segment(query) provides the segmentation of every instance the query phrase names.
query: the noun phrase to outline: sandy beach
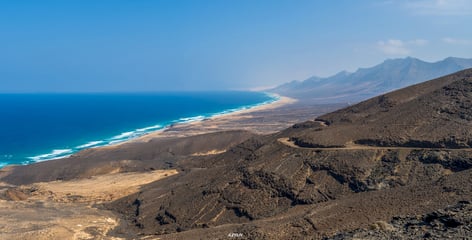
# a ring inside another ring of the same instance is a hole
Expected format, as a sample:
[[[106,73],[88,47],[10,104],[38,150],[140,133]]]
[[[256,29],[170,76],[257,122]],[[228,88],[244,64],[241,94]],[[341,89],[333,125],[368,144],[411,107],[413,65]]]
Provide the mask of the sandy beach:
[[[163,129],[155,131],[134,139],[107,147],[114,147],[133,142],[145,142],[154,138],[171,137],[183,137],[212,132],[238,129],[239,130],[247,130],[259,134],[265,134],[275,132],[281,129],[281,126],[288,127],[288,124],[282,124],[279,122],[270,124],[268,119],[262,124],[257,124],[255,121],[255,115],[264,114],[273,110],[288,106],[297,103],[297,99],[277,95],[278,99],[273,102],[237,111],[214,116],[203,120],[199,120],[185,123],[178,123]]]
[[[277,101],[252,108],[220,115],[200,121],[177,124],[163,130],[157,131],[135,139],[114,145],[83,150],[67,158],[47,161],[25,166],[8,166],[0,171],[0,214],[8,217],[0,222],[0,238],[17,239],[120,239],[104,235],[113,230],[126,234],[125,230],[121,228],[115,229],[123,221],[118,215],[97,206],[140,192],[141,187],[168,177],[181,177],[180,171],[187,171],[193,168],[193,160],[223,153],[228,149],[258,134],[270,134],[284,129],[298,122],[312,119],[318,115],[340,107],[336,105],[330,106],[302,103],[290,98],[281,96]]]

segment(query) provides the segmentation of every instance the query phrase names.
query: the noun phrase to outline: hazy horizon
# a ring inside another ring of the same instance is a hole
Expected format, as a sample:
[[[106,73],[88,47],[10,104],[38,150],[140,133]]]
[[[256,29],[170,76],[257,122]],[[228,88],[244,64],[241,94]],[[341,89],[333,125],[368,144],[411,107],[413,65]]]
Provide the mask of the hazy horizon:
[[[51,1],[0,2],[0,93],[27,92],[160,92],[261,89],[296,80],[303,80],[311,76],[327,77],[344,70],[352,72],[359,68],[370,67],[387,59],[411,56],[425,61],[434,62],[449,57],[471,58],[472,49],[472,33],[465,31],[472,19],[472,6],[465,0],[443,0],[427,1],[423,0],[375,1],[371,0],[326,2],[304,1],[197,1],[69,1],[65,2]]]

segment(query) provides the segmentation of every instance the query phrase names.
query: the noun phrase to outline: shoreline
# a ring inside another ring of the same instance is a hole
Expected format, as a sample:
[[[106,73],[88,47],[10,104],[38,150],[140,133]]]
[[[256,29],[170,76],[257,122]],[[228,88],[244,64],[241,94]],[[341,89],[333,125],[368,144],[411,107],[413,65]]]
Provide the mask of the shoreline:
[[[10,166],[24,165],[28,165],[47,161],[63,159],[67,158],[84,150],[98,148],[113,148],[121,146],[125,144],[149,141],[154,138],[169,137],[177,137],[195,135],[201,133],[205,133],[210,131],[188,132],[184,130],[176,130],[176,128],[194,127],[207,122],[224,119],[229,119],[236,118],[241,115],[250,113],[278,108],[288,104],[294,103],[298,100],[272,93],[263,93],[265,94],[272,98],[272,99],[266,101],[258,104],[242,106],[239,108],[225,110],[221,112],[215,113],[208,116],[194,116],[186,118],[176,119],[175,122],[165,125],[160,125],[158,129],[144,133],[144,134],[117,142],[112,141],[102,145],[95,145],[107,140],[94,141],[92,145],[91,142],[83,144],[75,151],[72,149],[53,149],[51,152],[35,156],[29,157],[32,161],[28,162],[26,161],[21,164],[16,163],[12,164],[4,164],[0,169],[6,168]],[[62,152],[67,153],[66,155],[56,155]],[[156,126],[148,127],[151,129],[155,128],[159,125],[155,125]],[[90,144],[90,148],[85,146]],[[49,156],[53,156],[50,158],[46,158]],[[126,132],[131,133],[132,131]],[[184,120],[180,122],[179,120]],[[135,129],[135,131],[140,129]]]
[[[268,103],[255,106],[249,108],[221,114],[217,114],[213,116],[206,118],[189,122],[176,123],[158,130],[151,132],[139,137],[131,139],[127,141],[113,145],[103,146],[106,147],[112,147],[119,146],[123,144],[141,142],[146,142],[155,138],[170,137],[182,137],[212,132],[210,131],[204,131],[192,132],[180,129],[187,128],[197,128],[201,125],[209,123],[213,121],[230,120],[234,120],[239,117],[245,114],[255,113],[255,112],[271,110],[297,102],[298,100],[276,94],[271,94],[277,97],[276,100]],[[216,128],[215,131],[219,131]],[[222,132],[224,129],[221,129]]]

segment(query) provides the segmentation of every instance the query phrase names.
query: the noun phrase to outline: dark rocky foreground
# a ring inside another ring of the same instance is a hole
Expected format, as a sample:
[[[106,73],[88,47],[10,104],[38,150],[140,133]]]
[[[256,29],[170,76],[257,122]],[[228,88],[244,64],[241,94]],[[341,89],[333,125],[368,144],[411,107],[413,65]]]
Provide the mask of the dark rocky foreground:
[[[421,215],[400,217],[394,217],[389,223],[381,221],[371,224],[368,229],[358,229],[345,233],[341,233],[325,239],[339,240],[346,239],[470,239],[472,231],[472,204],[468,201],[461,201],[456,204],[433,212]]]
[[[1,179],[10,183],[23,183],[54,180],[59,176],[74,178],[86,177],[91,172],[97,174],[109,172],[119,167],[119,171],[146,171],[150,169],[175,168],[181,173],[142,187],[139,192],[100,206],[120,214],[124,221],[113,231],[112,236],[131,238],[151,236],[163,239],[310,239],[335,238],[407,239],[419,237],[429,237],[439,239],[443,237],[459,238],[472,236],[469,225],[471,216],[472,184],[472,69],[461,72],[383,95],[291,127],[285,130],[267,135],[254,135],[247,132],[235,131],[177,139],[155,141],[106,150],[93,150],[79,154],[71,159],[16,169]],[[226,151],[213,155],[200,154],[216,149]],[[76,165],[78,158],[85,165]]]

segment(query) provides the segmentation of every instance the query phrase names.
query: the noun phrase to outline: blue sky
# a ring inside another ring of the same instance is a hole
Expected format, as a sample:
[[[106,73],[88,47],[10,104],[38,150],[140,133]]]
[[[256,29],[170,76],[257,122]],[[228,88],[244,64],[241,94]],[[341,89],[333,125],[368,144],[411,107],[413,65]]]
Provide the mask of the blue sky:
[[[327,1],[225,0],[215,1],[131,0],[9,1],[0,1],[0,92],[85,92],[210,90],[233,89],[251,89],[271,86],[297,79],[302,80],[314,75],[327,76],[343,70],[353,71],[360,67],[369,67],[389,58],[411,56],[430,61],[436,61],[451,56],[472,58],[472,33],[469,29],[472,21],[472,4],[467,0],[404,0],[390,1],[370,0],[357,1],[351,0]]]

